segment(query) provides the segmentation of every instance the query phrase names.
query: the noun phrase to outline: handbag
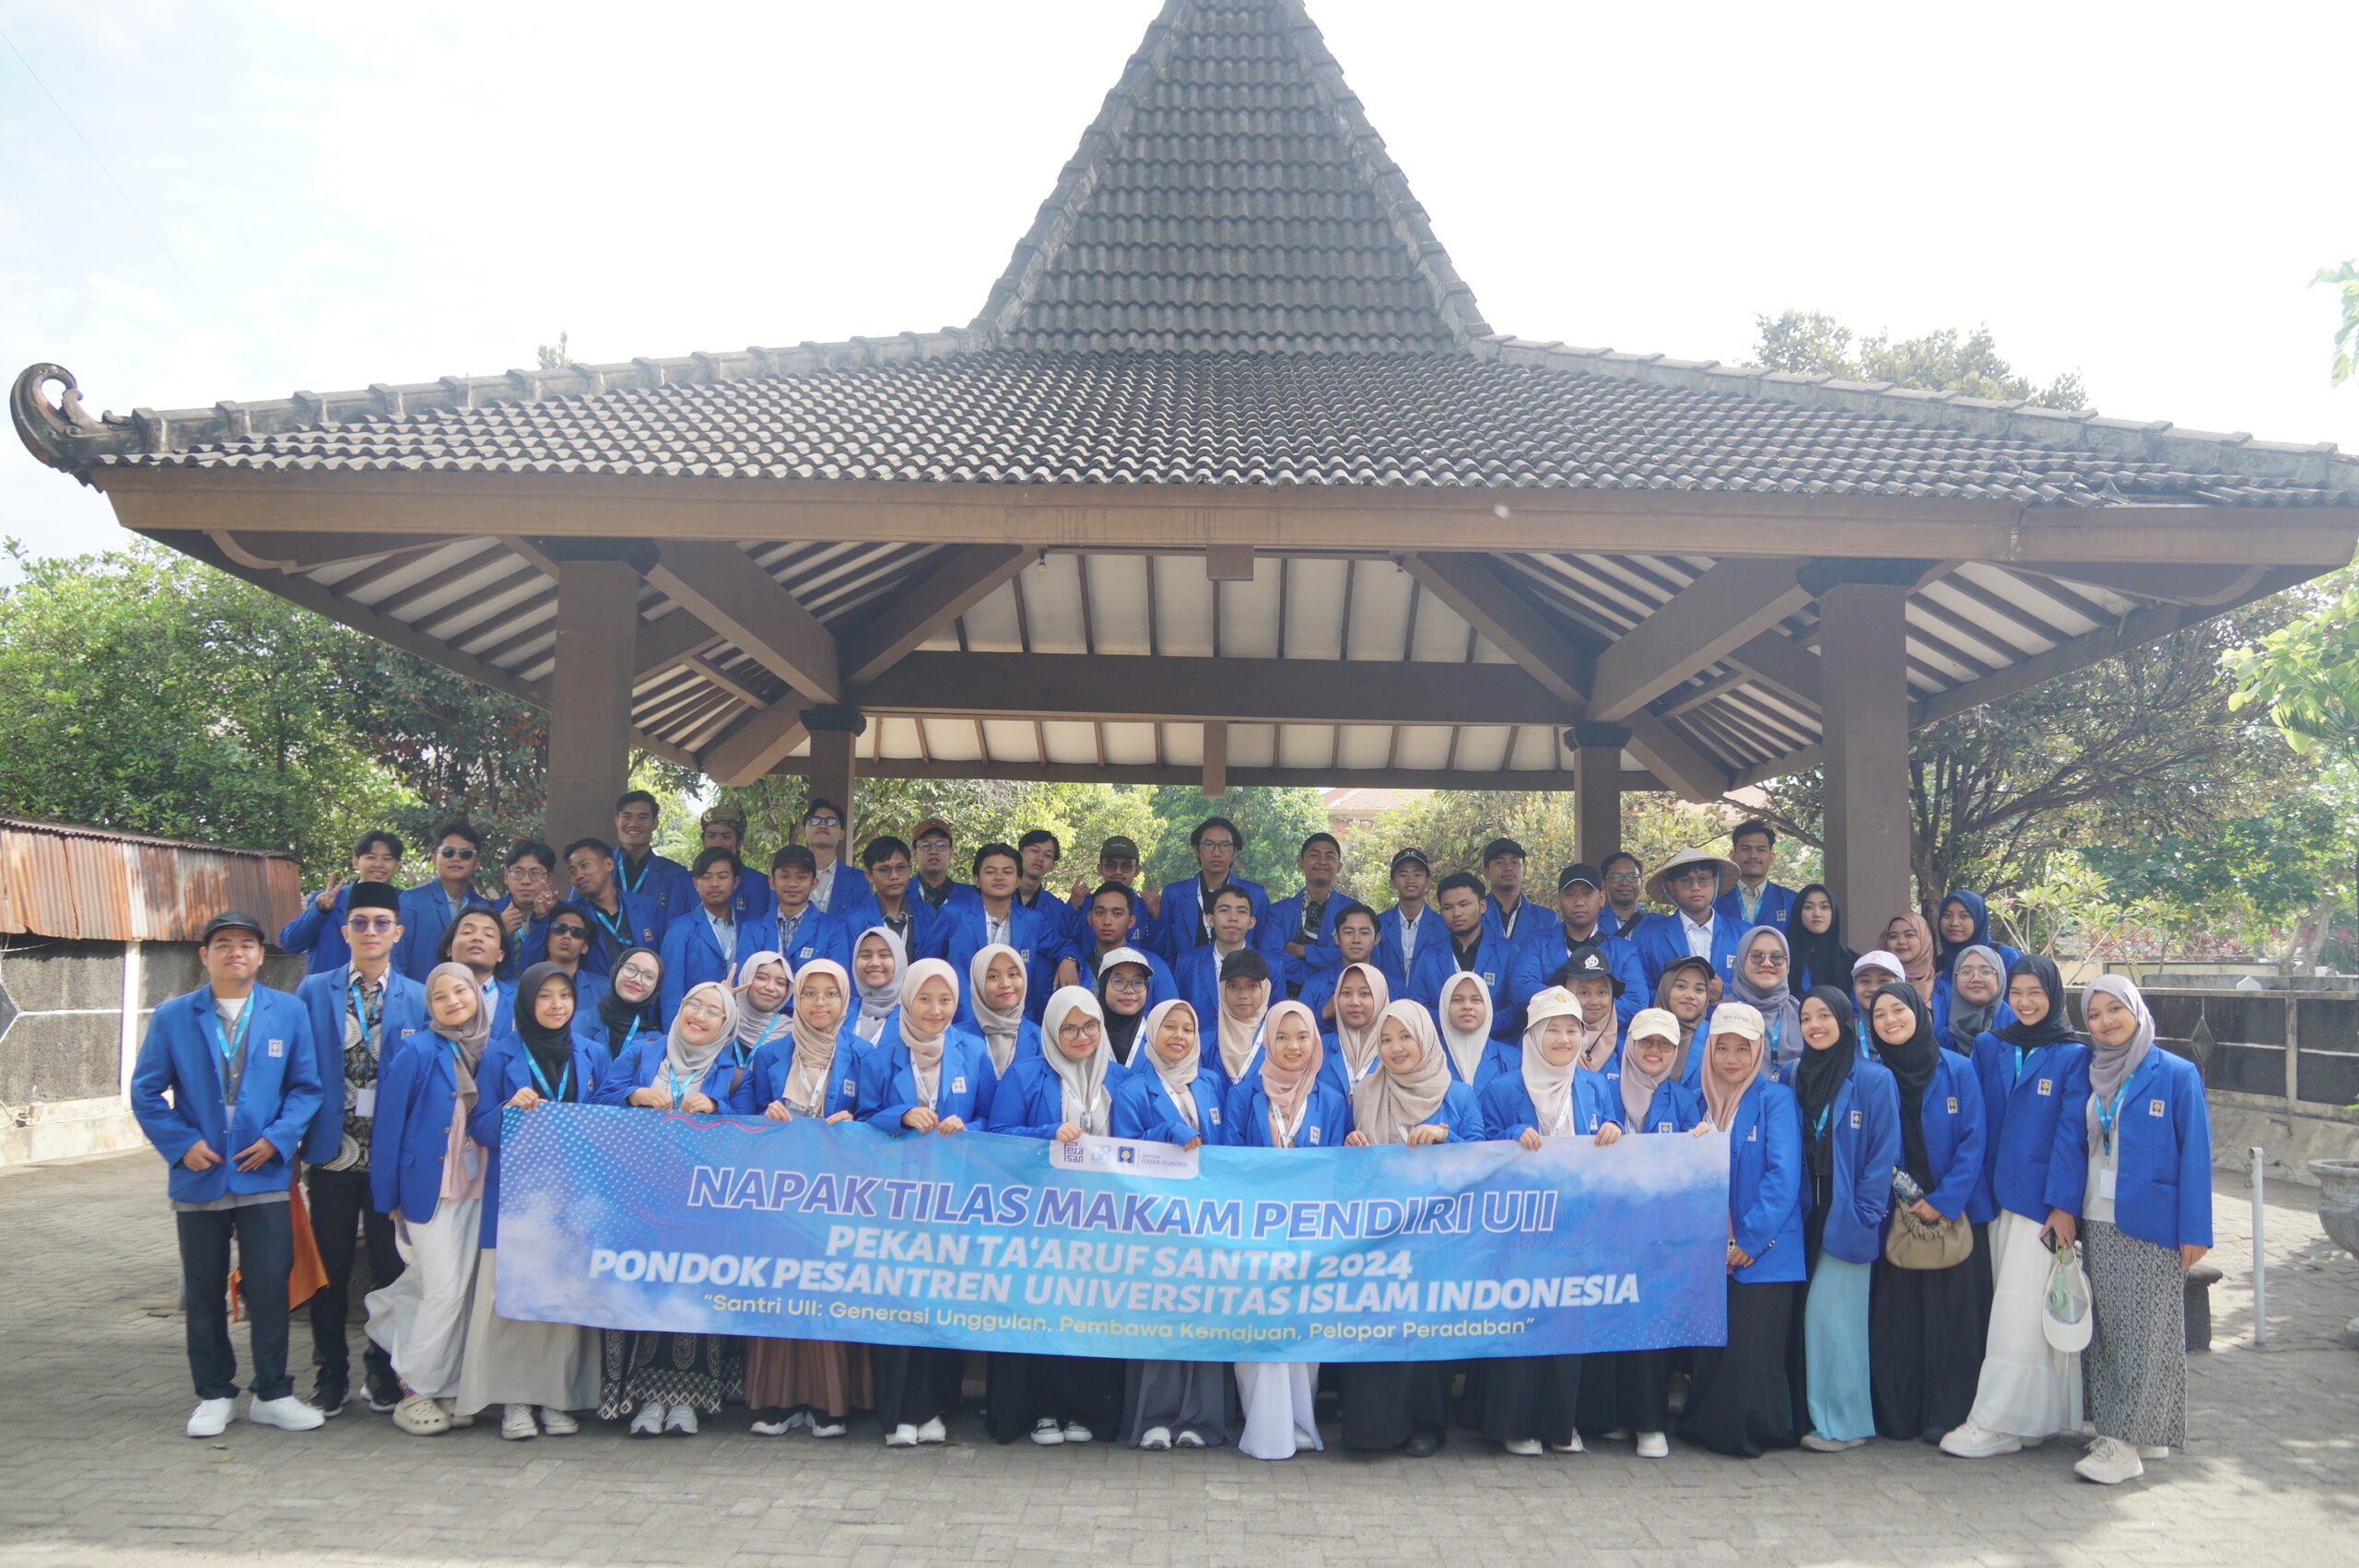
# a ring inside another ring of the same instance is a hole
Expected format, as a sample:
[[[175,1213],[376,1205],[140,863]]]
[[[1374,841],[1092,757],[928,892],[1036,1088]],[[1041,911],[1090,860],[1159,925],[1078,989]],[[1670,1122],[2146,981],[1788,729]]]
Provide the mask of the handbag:
[[[1897,1268],[1919,1270],[1944,1270],[1965,1261],[1972,1256],[1974,1242],[1973,1231],[1963,1215],[1930,1223],[1918,1218],[1907,1207],[1895,1205],[1883,1248],[1887,1261]]]
[[[2084,1351],[2094,1336],[2089,1286],[2079,1244],[2055,1251],[2043,1302],[2042,1329],[2050,1348],[2068,1354]]]

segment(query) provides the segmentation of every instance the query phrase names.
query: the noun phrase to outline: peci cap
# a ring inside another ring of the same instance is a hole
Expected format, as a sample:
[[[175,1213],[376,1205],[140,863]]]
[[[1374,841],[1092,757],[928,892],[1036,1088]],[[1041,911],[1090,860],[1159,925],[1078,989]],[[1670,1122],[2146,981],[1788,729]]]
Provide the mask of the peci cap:
[[[268,942],[267,933],[257,917],[241,910],[230,909],[218,913],[207,920],[202,930],[199,941],[200,947],[207,945],[218,934],[228,931],[242,930],[250,932],[267,948]]]
[[[1577,884],[1585,884],[1595,890],[1602,890],[1602,876],[1596,867],[1584,861],[1566,867],[1560,872],[1556,883],[1557,892],[1561,893]]]
[[[399,891],[389,883],[362,882],[352,884],[346,891],[347,912],[363,908],[380,908],[399,913]]]
[[[747,816],[743,807],[732,802],[721,802],[704,811],[699,817],[699,825],[705,827],[724,825],[735,827],[742,837],[747,826]]]

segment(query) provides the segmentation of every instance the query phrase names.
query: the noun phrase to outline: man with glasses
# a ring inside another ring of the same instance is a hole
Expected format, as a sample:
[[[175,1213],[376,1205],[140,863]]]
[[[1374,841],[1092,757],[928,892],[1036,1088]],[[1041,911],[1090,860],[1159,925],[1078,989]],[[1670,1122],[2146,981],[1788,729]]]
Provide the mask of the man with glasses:
[[[434,834],[434,879],[399,894],[400,934],[393,959],[396,969],[421,984],[433,966],[443,935],[459,914],[471,907],[492,911],[492,904],[475,890],[474,880],[480,861],[482,837],[471,825],[462,820],[447,823]]]
[[[374,830],[362,835],[355,845],[350,860],[352,879],[334,883],[306,900],[299,913],[279,933],[278,945],[284,952],[307,954],[307,975],[342,971],[351,957],[341,933],[348,907],[348,895],[353,884],[363,883],[391,883],[399,872],[404,854],[403,841],[392,832]]]
[[[370,1280],[376,1288],[391,1283],[404,1270],[391,1216],[376,1212],[370,1200],[370,1164],[377,1085],[381,1068],[406,1040],[428,1028],[422,986],[393,968],[392,954],[402,933],[398,893],[383,881],[354,883],[341,935],[349,955],[344,971],[309,975],[295,992],[309,1016],[322,1101],[301,1145],[309,1217],[326,1280],[308,1304],[316,1380],[310,1402],[328,1418],[340,1414],[351,1393],[346,1324],[352,1272],[359,1246],[368,1249]],[[386,1352],[363,1337],[366,1397],[372,1411],[390,1412],[402,1395]]]
[[[1600,919],[1616,936],[1630,940],[1648,915],[1641,902],[1644,872],[1640,861],[1627,851],[1614,851],[1599,863],[1604,878],[1606,907]]]
[[[1215,944],[1211,898],[1223,885],[1234,886],[1246,893],[1251,916],[1247,943],[1262,952],[1278,978],[1283,980],[1285,959],[1283,942],[1270,920],[1270,902],[1262,883],[1233,874],[1243,837],[1234,822],[1224,816],[1212,816],[1196,825],[1188,840],[1200,866],[1198,875],[1165,890],[1158,932],[1159,951],[1179,975],[1185,952]]]
[[[608,976],[586,969],[583,958],[599,946],[589,916],[571,904],[559,905],[547,921],[545,961],[563,972],[574,984],[577,1017],[592,1013],[608,989]]]
[[[565,848],[565,861],[573,895],[564,907],[575,909],[589,922],[590,942],[580,961],[586,974],[608,976],[622,952],[633,946],[659,949],[667,922],[651,895],[628,892],[620,886],[616,855],[608,846],[593,837],[571,841]],[[577,1012],[587,1013],[592,1003],[578,996]]]
[[[1714,903],[1735,884],[1738,869],[1730,862],[1701,849],[1687,849],[1668,858],[1651,879],[1650,891],[1657,899],[1672,907],[1670,912],[1649,916],[1639,927],[1633,939],[1650,995],[1666,967],[1678,959],[1692,957],[1708,960],[1723,986],[1732,981],[1737,951],[1743,933],[1734,920],[1717,917]]]
[[[954,840],[951,827],[940,818],[927,818],[917,825],[911,838],[916,876],[914,886],[918,895],[936,911],[946,912],[957,907],[980,902],[974,885],[955,882],[950,874]]]
[[[880,835],[863,847],[861,857],[865,876],[859,903],[837,913],[855,946],[861,934],[872,927],[884,927],[900,940],[910,960],[941,956],[945,924],[939,911],[922,898],[912,896],[910,891],[914,870],[910,846],[894,835]]]
[[[546,958],[546,919],[562,898],[556,878],[557,860],[556,850],[535,839],[520,839],[513,844],[501,862],[505,891],[491,906],[501,917],[512,972],[517,974]]]
[[[811,901],[821,912],[846,915],[865,898],[864,877],[842,860],[842,850],[848,837],[848,815],[839,804],[825,797],[815,797],[807,803],[803,821],[803,840],[812,853],[817,870]]]
[[[617,798],[615,813],[616,842],[619,847],[616,875],[622,891],[651,897],[659,912],[669,906],[675,884],[687,879],[687,867],[652,850],[652,840],[659,823],[659,805],[653,794],[644,790],[632,790]]]

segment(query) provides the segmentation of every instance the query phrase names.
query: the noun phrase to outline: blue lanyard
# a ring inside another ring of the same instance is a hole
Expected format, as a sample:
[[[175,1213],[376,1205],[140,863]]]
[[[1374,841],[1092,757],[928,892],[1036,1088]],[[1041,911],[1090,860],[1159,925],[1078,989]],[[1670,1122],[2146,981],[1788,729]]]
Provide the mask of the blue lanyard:
[[[234,1062],[244,1043],[252,1018],[254,1000],[251,992],[241,1009],[232,1030],[225,1036],[217,1009],[208,1005],[204,1019],[222,1059],[221,1072],[225,1106],[233,1102],[236,1087],[231,1076]]]
[[[363,989],[356,978],[348,983],[348,1008],[360,1021],[365,1038],[375,1034],[382,1015],[387,988],[383,981],[380,981],[374,1012],[369,1008]]]
[[[2126,1082],[2115,1092],[2109,1107],[2103,1100],[2095,1100],[2100,1124],[2102,1142],[2101,1152],[2109,1156],[2113,1151],[2114,1136],[2122,1100],[2127,1091]]]
[[[617,880],[625,893],[636,893],[640,891],[650,872],[655,857],[651,848],[640,866],[637,880],[632,882],[628,875],[628,863],[627,856],[617,855],[618,872]]]
[[[569,1059],[557,1087],[552,1089],[536,1059],[527,1052],[528,1065],[543,1097],[555,1101],[563,1101],[570,1090],[573,1078],[573,1062]]]

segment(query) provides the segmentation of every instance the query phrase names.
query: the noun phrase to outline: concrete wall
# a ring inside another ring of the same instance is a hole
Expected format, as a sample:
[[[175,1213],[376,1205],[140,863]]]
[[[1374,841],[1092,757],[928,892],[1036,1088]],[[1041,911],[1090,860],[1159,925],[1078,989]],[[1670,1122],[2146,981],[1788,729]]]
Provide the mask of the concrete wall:
[[[2155,986],[2142,989],[2156,1020],[2158,1041],[2202,1068],[2212,1122],[2215,1167],[2244,1170],[2253,1146],[2262,1148],[2267,1178],[2318,1185],[2306,1166],[2311,1159],[2359,1157],[2359,1112],[2349,1108],[2359,1097],[2359,995],[2343,989],[2310,989],[2256,991]]]

